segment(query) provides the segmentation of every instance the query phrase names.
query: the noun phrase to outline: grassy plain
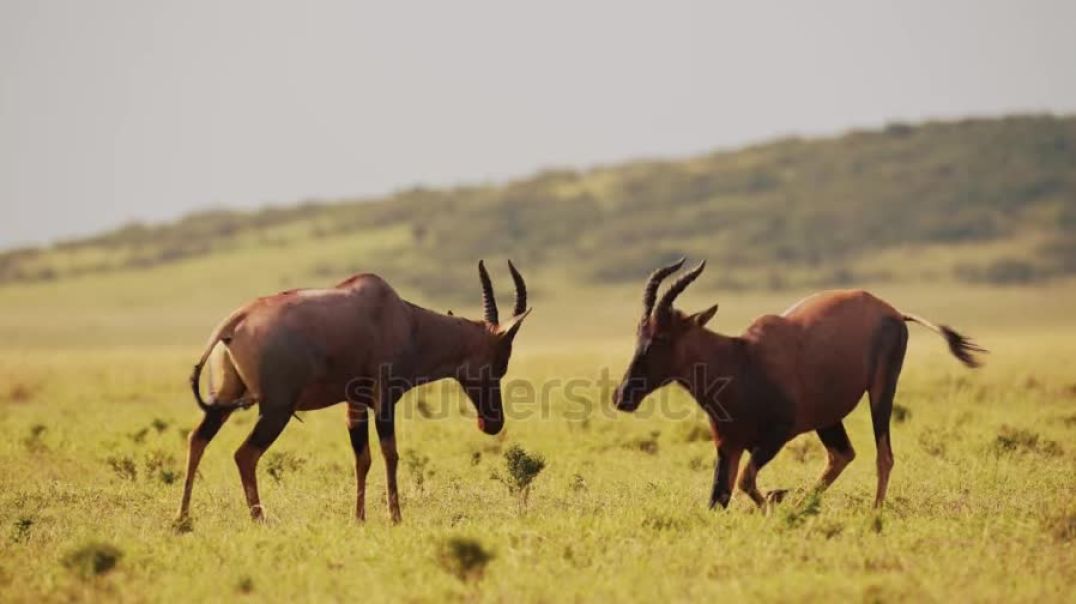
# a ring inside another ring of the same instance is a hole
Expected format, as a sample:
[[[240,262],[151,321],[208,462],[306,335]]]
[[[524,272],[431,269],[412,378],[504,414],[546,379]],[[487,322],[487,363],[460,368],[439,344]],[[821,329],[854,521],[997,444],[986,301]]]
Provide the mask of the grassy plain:
[[[536,312],[520,334],[509,377],[535,385],[582,377],[581,406],[557,388],[537,403],[513,402],[507,431],[497,439],[481,435],[455,389],[437,384],[404,398],[399,429],[404,523],[390,527],[383,500],[384,477],[376,451],[367,525],[354,524],[352,458],[340,408],[307,414],[288,428],[261,465],[262,494],[271,520],[264,526],[248,522],[231,454],[253,424],[253,410],[234,416],[208,451],[196,485],[191,530],[178,530],[172,523],[180,492],[184,435],[199,417],[184,380],[211,326],[241,300],[277,288],[268,275],[197,259],[158,273],[127,272],[0,288],[0,600],[7,602],[102,598],[122,601],[275,600],[531,601],[740,599],[766,601],[827,597],[867,601],[1071,601],[1076,578],[1076,352],[1075,283],[1013,289],[884,285],[875,289],[900,307],[964,330],[993,351],[985,368],[969,372],[946,354],[942,340],[915,326],[897,402],[903,410],[892,428],[896,461],[887,508],[873,512],[874,448],[865,404],[846,422],[859,457],[817,505],[784,504],[768,516],[754,511],[740,494],[726,512],[706,510],[713,455],[705,423],[685,394],[670,389],[662,406],[651,400],[634,416],[614,414],[596,380],[604,367],[617,378],[627,361],[639,295],[633,287],[556,291],[557,274],[531,274]],[[719,331],[737,333],[755,315],[783,310],[803,291],[723,294],[704,285],[683,296],[686,309],[720,299]],[[760,476],[762,489],[809,486],[824,466],[824,451],[813,435],[794,440]],[[545,457],[548,467],[536,478],[526,510],[491,473],[504,471],[503,451],[515,444]],[[476,541],[492,556],[481,577],[461,581],[442,560],[445,543],[459,537]],[[454,309],[475,317],[478,304]],[[494,278],[508,296],[503,271]]]

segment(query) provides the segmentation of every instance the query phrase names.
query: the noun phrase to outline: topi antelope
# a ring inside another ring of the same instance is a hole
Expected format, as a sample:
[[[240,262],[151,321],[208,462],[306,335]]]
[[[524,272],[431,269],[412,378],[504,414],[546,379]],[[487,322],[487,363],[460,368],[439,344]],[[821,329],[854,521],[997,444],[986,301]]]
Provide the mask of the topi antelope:
[[[365,520],[365,481],[372,461],[368,440],[368,410],[373,410],[374,421],[386,467],[389,511],[393,522],[401,521],[396,473],[398,457],[394,433],[395,404],[407,390],[424,383],[451,377],[460,383],[476,408],[479,428],[487,434],[497,434],[505,423],[499,382],[506,372],[516,334],[528,313],[525,281],[510,261],[509,268],[517,290],[512,318],[500,323],[491,281],[482,261],[478,263],[485,319],[477,321],[436,313],[402,300],[388,284],[375,274],[358,274],[329,289],[292,290],[254,300],[231,314],[214,331],[190,379],[195,398],[205,415],[189,439],[186,479],[179,513],[180,519],[188,516],[192,487],[203,451],[235,409],[257,404],[260,413],[252,432],[234,455],[252,518],[263,517],[256,479],[257,461],[280,434],[295,411],[325,408],[346,400],[348,430],[355,457],[357,486],[356,518]],[[208,403],[202,400],[199,385],[200,372],[212,354],[223,378]],[[219,343],[223,345],[223,354],[213,354]]]
[[[680,276],[657,302],[657,292],[662,281],[681,267],[684,259],[653,272],[644,289],[644,311],[637,332],[636,352],[614,396],[615,407],[632,413],[650,392],[672,382],[684,386],[708,415],[718,453],[709,505],[727,507],[744,450],[750,457],[737,485],[760,507],[780,500],[784,491],[773,491],[765,498],[756,487],[756,475],[795,435],[814,430],[828,452],[828,463],[815,488],[820,491],[832,484],[855,455],[841,420],[854,409],[864,392],[868,392],[877,451],[877,486],[875,507],[883,505],[893,461],[889,435],[889,422],[908,337],[906,322],[916,322],[944,336],[953,355],[970,368],[979,365],[974,353],[987,352],[946,326],[937,326],[917,316],[902,313],[865,291],[850,290],[821,292],[798,302],[780,316],[768,315],[757,318],[739,338],[721,335],[704,328],[717,312],[717,305],[690,316],[673,308],[673,302],[703,271],[705,262]]]

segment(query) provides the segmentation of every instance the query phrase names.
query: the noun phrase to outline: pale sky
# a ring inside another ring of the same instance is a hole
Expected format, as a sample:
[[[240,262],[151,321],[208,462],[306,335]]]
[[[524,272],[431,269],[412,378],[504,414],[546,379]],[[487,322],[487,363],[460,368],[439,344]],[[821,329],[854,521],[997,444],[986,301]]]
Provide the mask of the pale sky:
[[[539,1],[359,2],[0,0],[0,248],[95,232],[133,220],[159,221],[211,206],[239,207],[379,194],[418,184],[430,186],[505,180],[551,167],[583,167],[631,158],[677,156],[752,143],[788,134],[830,134],[892,121],[1022,112],[1076,113],[1076,1],[714,2]]]

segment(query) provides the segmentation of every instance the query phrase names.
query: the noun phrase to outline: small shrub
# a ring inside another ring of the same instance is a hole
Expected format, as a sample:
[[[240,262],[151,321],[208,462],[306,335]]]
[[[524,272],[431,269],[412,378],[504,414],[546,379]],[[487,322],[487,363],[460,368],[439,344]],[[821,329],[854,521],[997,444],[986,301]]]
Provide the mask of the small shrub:
[[[705,470],[712,469],[712,466],[706,462],[706,460],[701,456],[693,456],[689,461],[688,466],[690,470],[695,471],[700,471]]]
[[[948,433],[934,427],[929,427],[918,435],[918,442],[923,450],[932,456],[937,457],[944,457],[947,450],[946,444],[949,437]]]
[[[881,513],[873,515],[870,523],[870,527],[871,531],[877,534],[882,534],[884,527],[884,522]]]
[[[25,543],[29,540],[31,531],[35,521],[31,516],[20,516],[13,524],[11,532],[11,541],[14,543]]]
[[[243,575],[237,583],[236,590],[242,594],[249,594],[254,592],[254,583],[253,578],[248,575]]]
[[[705,425],[697,422],[693,422],[688,425],[687,429],[683,431],[682,440],[685,442],[706,442],[712,440],[712,435],[710,429]]]
[[[1056,456],[1062,453],[1061,445],[1055,441],[1043,438],[1038,434],[1029,430],[1003,425],[999,430],[993,444],[993,448],[996,454],[1032,453],[1050,456]]]
[[[577,473],[572,476],[569,483],[569,490],[576,493],[586,492],[588,489],[588,485],[584,477]]]
[[[428,469],[430,459],[428,456],[420,454],[412,450],[407,450],[403,457],[404,462],[415,483],[416,489],[419,493],[423,492],[426,479],[432,477],[434,472]]]
[[[27,450],[32,453],[36,453],[44,451],[48,448],[43,439],[44,436],[47,431],[47,427],[42,424],[35,424],[30,427],[28,435],[22,439],[22,443]]]
[[[898,404],[894,404],[892,410],[892,419],[898,424],[907,422],[911,418],[912,414],[911,410],[906,406]]]
[[[36,394],[37,388],[21,382],[10,386],[3,398],[11,402],[21,403],[31,401]]]
[[[494,554],[488,550],[478,541],[474,539],[461,537],[453,537],[441,543],[437,552],[437,563],[442,569],[463,582],[473,582],[481,579],[489,562],[494,559]]]
[[[134,481],[137,477],[137,466],[135,462],[130,456],[124,455],[116,455],[107,457],[106,462],[117,476],[122,479]]]
[[[173,484],[180,478],[181,474],[175,457],[171,454],[161,450],[154,450],[146,455],[144,466],[145,468],[145,477],[148,479],[157,479],[166,484]]]
[[[168,421],[159,418],[155,418],[150,424],[153,429],[159,434],[161,434],[169,428],[170,424]]]
[[[812,490],[800,504],[793,508],[787,509],[784,513],[782,518],[785,525],[791,528],[795,528],[804,524],[808,518],[818,515],[821,509],[821,492],[817,490]]]
[[[108,543],[94,542],[83,546],[72,551],[65,556],[62,561],[64,566],[82,578],[86,579],[105,574],[114,568],[124,555],[120,549]]]
[[[278,483],[282,482],[284,476],[290,473],[300,471],[307,461],[305,459],[294,454],[289,451],[282,451],[280,452],[273,452],[266,456],[266,472]]]
[[[643,437],[639,437],[626,441],[623,446],[629,449],[635,449],[650,455],[656,455],[659,450],[659,446],[658,439],[660,435],[660,431],[655,430],[650,432],[648,436]]]
[[[138,431],[130,434],[128,436],[129,439],[136,444],[143,444],[149,432],[149,428],[143,428]]]
[[[542,456],[528,453],[517,445],[513,445],[504,453],[507,475],[503,476],[495,472],[490,476],[506,485],[510,493],[518,497],[521,510],[526,508],[532,483],[545,467],[546,463]]]

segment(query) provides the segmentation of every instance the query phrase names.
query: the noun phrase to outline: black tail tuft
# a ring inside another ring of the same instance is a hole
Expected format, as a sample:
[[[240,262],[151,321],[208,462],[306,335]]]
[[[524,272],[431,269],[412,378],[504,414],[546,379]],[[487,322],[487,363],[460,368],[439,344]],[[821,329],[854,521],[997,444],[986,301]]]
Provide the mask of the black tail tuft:
[[[972,369],[981,366],[982,362],[974,355],[979,354],[987,354],[989,351],[979,346],[968,338],[958,333],[945,325],[941,325],[940,328],[948,343],[951,353],[964,364]]]
[[[202,398],[199,385],[200,379],[200,375],[202,367],[201,363],[195,365],[192,373],[190,377],[190,383],[196,402],[203,412],[207,412],[211,409]]]

